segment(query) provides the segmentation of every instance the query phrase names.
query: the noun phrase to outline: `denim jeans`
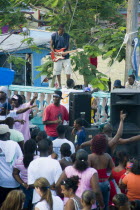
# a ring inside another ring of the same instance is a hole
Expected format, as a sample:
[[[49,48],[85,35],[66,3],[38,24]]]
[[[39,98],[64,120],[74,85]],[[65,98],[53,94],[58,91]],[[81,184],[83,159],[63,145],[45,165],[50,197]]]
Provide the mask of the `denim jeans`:
[[[58,137],[47,136],[48,139],[52,141],[56,139],[57,138],[59,137],[57,136]]]
[[[110,185],[108,180],[104,182],[99,182],[100,189],[102,193],[105,206],[104,210],[108,210],[109,201],[110,191]]]

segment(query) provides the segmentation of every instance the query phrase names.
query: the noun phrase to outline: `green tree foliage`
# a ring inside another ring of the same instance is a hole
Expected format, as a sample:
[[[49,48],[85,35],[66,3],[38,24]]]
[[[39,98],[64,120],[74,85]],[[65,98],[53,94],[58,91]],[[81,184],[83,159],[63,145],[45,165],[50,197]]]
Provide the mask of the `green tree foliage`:
[[[105,83],[106,79],[100,79],[105,77],[99,73],[95,67],[89,64],[88,56],[94,57],[102,55],[104,59],[110,57],[110,65],[112,64],[122,43],[125,34],[124,21],[123,17],[119,14],[118,10],[126,5],[127,1],[125,0],[107,0],[109,1],[101,0],[46,0],[42,0],[38,1],[34,0],[23,0],[25,1],[17,0],[1,0],[0,5],[3,6],[0,13],[0,26],[8,24],[12,28],[17,27],[22,24],[25,24],[27,21],[25,14],[21,12],[21,8],[27,8],[25,9],[34,8],[45,8],[48,10],[44,16],[44,21],[47,21],[51,27],[52,30],[57,30],[59,24],[65,24],[66,31],[71,35],[70,47],[71,49],[78,48],[84,48],[84,53],[79,53],[75,56],[72,56],[72,62],[74,66],[74,71],[78,70],[80,74],[84,75],[85,82],[96,83]],[[118,62],[124,59],[124,48],[123,48],[118,58]],[[42,74],[45,70],[45,68],[52,69],[47,67],[50,63],[37,68],[40,72],[43,68]],[[33,44],[33,49],[36,48]],[[99,82],[97,80],[98,77]]]

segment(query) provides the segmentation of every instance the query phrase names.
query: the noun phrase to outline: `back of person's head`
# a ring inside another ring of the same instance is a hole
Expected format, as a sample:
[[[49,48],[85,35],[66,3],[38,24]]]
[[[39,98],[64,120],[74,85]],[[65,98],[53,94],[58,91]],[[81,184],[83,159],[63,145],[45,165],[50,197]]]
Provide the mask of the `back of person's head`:
[[[91,143],[92,147],[92,152],[98,154],[96,155],[101,155],[106,151],[107,145],[107,139],[106,135],[102,134],[98,134],[94,136],[92,140],[92,145]]]
[[[133,79],[134,81],[135,79],[135,75],[131,74],[132,75],[127,76]]]
[[[126,195],[124,194],[116,194],[113,198],[113,202],[115,205],[115,207],[120,208],[118,207],[125,206],[128,201],[128,199]]]
[[[135,174],[136,175],[140,175],[140,160],[139,159],[135,159],[137,160],[134,160],[131,170],[131,172]]]
[[[115,79],[113,88],[121,88],[122,87],[121,82],[121,80],[116,80]]]
[[[111,134],[113,132],[113,128],[112,128],[111,124],[108,123],[104,125],[103,129],[103,133],[107,134]]]
[[[9,140],[10,138],[10,133],[8,125],[4,124],[0,124],[0,140]]]
[[[32,160],[33,160],[35,151],[37,150],[37,146],[35,141],[32,139],[28,140],[27,140],[24,145],[24,154],[23,161],[25,168],[28,168],[29,165]]]
[[[0,209],[3,210],[21,210],[22,208],[25,197],[24,193],[20,190],[13,190],[9,192],[4,202],[3,203],[1,208]]]
[[[7,117],[5,120],[5,124],[9,126],[9,128],[12,128],[14,124],[14,118],[10,117]]]
[[[73,88],[74,86],[74,80],[72,79],[68,79],[66,83],[67,83],[67,87],[69,88]]]
[[[45,139],[44,139],[38,142],[38,151],[43,152],[48,152],[49,150],[49,145],[47,140]]]
[[[72,177],[65,179],[61,182],[61,185],[64,185],[66,189],[67,190],[72,189],[74,194],[78,188],[78,186],[80,178],[77,176],[72,176]]]
[[[74,165],[75,169],[76,169],[81,172],[85,171],[88,167],[88,153],[83,149],[79,149],[76,154],[76,160]]]
[[[91,190],[85,190],[82,195],[82,202],[83,202],[88,206],[90,206],[95,203],[95,193]]]
[[[35,140],[36,140],[36,138],[38,134],[40,131],[40,129],[38,128],[34,128],[31,132],[31,138]]]
[[[67,143],[63,143],[61,146],[60,151],[62,156],[65,157],[69,157],[71,154],[71,148],[69,144]]]
[[[36,141],[38,142],[43,139],[47,138],[47,135],[45,131],[39,131],[36,137]]]
[[[53,201],[51,192],[50,188],[50,184],[46,178],[42,177],[39,178],[35,181],[34,186],[35,188],[39,188],[42,194],[41,198],[41,202],[43,200],[46,200],[50,207],[50,209],[53,209]]]
[[[124,150],[117,151],[116,154],[117,161],[120,163],[123,163],[125,167],[128,160],[129,156],[127,151],[123,149]]]
[[[64,135],[66,131],[66,129],[64,125],[58,125],[56,129],[59,137],[59,135]]]
[[[75,123],[79,125],[79,126],[83,126],[83,119],[81,118],[77,118],[75,121]]]

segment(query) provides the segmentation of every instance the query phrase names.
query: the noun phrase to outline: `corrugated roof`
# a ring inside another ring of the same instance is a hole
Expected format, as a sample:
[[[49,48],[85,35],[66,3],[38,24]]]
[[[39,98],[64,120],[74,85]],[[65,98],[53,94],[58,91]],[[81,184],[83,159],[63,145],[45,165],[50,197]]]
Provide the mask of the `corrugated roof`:
[[[0,52],[7,51],[9,52],[26,49],[30,47],[29,46],[26,42],[22,43],[20,42],[26,38],[34,38],[34,43],[38,46],[46,44],[48,47],[51,38],[52,32],[47,31],[39,30],[30,29],[30,35],[22,36],[24,35],[17,34],[13,34],[9,37],[8,38],[9,34],[6,34],[0,35]],[[5,39],[6,39],[2,44],[1,42]],[[5,38],[8,37],[7,39]]]

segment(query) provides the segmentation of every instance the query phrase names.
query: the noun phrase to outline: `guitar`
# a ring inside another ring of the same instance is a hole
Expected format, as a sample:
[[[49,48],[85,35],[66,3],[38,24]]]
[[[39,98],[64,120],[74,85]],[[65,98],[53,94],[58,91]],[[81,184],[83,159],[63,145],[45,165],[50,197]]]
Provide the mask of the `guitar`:
[[[78,49],[69,51],[65,51],[64,52],[65,48],[61,48],[60,50],[54,50],[54,53],[52,50],[51,55],[51,57],[54,62],[58,62],[56,61],[64,59],[66,58],[63,56],[63,53],[67,53],[65,54],[69,53],[73,53],[76,52],[85,51],[82,49]],[[56,55],[55,52],[59,53],[59,55]]]

